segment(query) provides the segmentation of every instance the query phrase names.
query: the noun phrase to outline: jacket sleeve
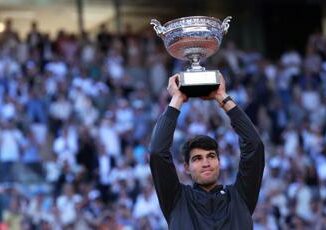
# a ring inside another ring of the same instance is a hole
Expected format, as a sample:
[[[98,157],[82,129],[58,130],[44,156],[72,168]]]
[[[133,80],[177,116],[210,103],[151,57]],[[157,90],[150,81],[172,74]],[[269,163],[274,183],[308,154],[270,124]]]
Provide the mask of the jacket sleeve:
[[[176,109],[172,107],[168,107],[165,111],[159,118],[153,131],[150,143],[149,152],[150,150],[150,167],[155,187],[158,197],[161,209],[167,221],[169,220],[169,217],[176,201],[180,194],[181,188],[181,184],[180,184],[170,150],[173,140],[173,136],[176,126],[178,116],[180,112]]]
[[[241,154],[240,157],[239,168],[236,179],[235,186],[238,191],[245,202],[251,214],[253,213],[257,202],[261,185],[264,167],[265,163],[264,150],[264,146],[260,138],[258,133],[250,120],[243,110],[237,106],[229,111],[228,110],[228,115],[231,120],[231,124],[234,129],[239,136],[240,150]]]

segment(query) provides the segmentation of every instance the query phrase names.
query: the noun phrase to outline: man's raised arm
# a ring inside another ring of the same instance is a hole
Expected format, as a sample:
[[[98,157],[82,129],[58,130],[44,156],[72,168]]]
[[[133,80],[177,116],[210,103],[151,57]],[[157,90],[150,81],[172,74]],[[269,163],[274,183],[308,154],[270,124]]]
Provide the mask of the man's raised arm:
[[[181,106],[187,99],[185,95],[180,92],[176,84],[177,75],[170,78],[169,83],[168,90],[172,98],[169,105],[164,112],[159,118],[153,131],[149,149],[150,153],[150,166],[155,188],[156,190],[161,208],[166,219],[168,221],[171,212],[180,193],[181,186],[179,181],[170,150],[173,141],[173,137],[177,122],[177,119],[179,115]]]
[[[248,117],[240,107],[236,107],[231,110],[227,112],[231,120],[231,124],[234,129],[240,138],[240,149],[241,153],[239,167],[235,184],[235,186],[240,194],[244,200],[251,214],[253,213],[258,199],[263,173],[265,163],[264,156],[264,146],[254,126]]]

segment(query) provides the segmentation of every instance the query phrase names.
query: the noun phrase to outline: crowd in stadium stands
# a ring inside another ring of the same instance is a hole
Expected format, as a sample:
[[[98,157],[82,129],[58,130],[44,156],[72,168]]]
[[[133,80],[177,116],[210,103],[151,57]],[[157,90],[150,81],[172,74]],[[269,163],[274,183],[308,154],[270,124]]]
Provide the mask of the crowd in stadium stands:
[[[39,30],[37,23],[33,23],[27,37],[22,40],[13,28],[12,21],[8,18],[5,29],[0,36],[0,229],[76,229],[80,230],[95,229],[166,229],[167,225],[160,210],[148,164],[148,145],[152,130],[157,118],[167,105],[169,98],[166,88],[168,77],[186,68],[187,64],[170,57],[159,39],[150,28],[140,34],[126,33],[118,36],[109,32],[104,24],[93,37],[85,31],[79,36],[60,30],[54,39]],[[326,223],[326,39],[319,32],[308,36],[304,54],[292,49],[284,51],[277,60],[271,60],[256,50],[239,50],[232,41],[226,38],[220,51],[203,64],[208,69],[219,69],[226,78],[228,93],[246,112],[258,129],[265,144],[266,154],[266,166],[259,201],[253,216],[255,229],[325,229]],[[183,106],[174,138],[173,152],[180,180],[188,185],[190,181],[183,169],[182,159],[178,152],[181,143],[193,135],[206,134],[216,138],[219,144],[221,169],[220,182],[228,185],[235,180],[239,158],[238,138],[230,126],[228,118],[215,102],[192,99]]]

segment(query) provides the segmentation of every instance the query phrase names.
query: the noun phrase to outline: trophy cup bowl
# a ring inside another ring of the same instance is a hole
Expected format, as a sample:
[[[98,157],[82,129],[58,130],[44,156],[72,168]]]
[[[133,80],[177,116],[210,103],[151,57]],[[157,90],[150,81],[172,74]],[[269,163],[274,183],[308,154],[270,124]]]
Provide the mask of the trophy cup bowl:
[[[193,16],[189,17],[185,17],[173,20],[166,23],[162,26],[158,20],[154,19],[151,20],[151,24],[154,25],[154,29],[159,37],[163,40],[165,47],[169,54],[175,58],[182,60],[188,60],[192,65],[184,72],[179,73],[179,84],[180,90],[190,97],[195,97],[208,95],[213,90],[217,89],[219,85],[219,78],[220,74],[218,70],[212,71],[205,71],[204,67],[200,66],[200,61],[205,59],[217,52],[221,44],[223,36],[227,33],[229,27],[229,23],[232,17],[228,16],[222,22],[218,19],[212,17],[202,16]]]

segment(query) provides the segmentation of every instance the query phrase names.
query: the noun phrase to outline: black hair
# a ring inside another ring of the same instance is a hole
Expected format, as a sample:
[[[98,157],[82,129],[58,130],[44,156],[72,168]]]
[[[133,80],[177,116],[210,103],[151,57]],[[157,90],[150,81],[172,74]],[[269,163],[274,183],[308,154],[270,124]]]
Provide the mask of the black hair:
[[[181,149],[181,152],[184,158],[185,163],[187,163],[188,165],[190,158],[190,153],[192,149],[197,148],[207,150],[212,150],[216,152],[217,156],[218,157],[219,157],[218,146],[217,141],[212,138],[208,136],[204,135],[199,135],[195,137],[190,139],[184,143]]]

